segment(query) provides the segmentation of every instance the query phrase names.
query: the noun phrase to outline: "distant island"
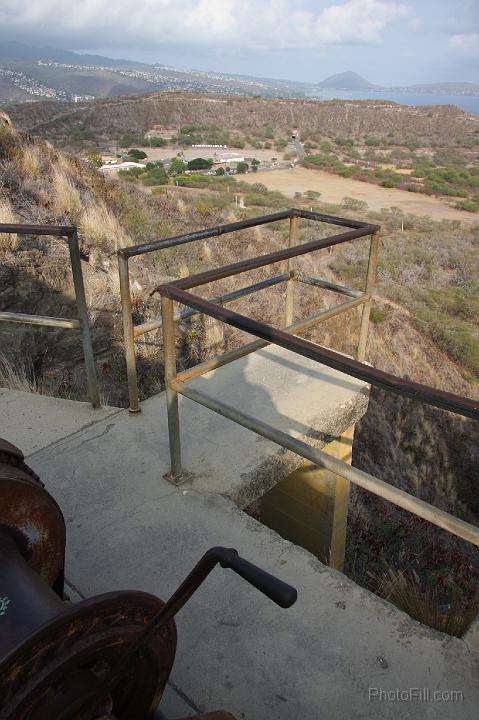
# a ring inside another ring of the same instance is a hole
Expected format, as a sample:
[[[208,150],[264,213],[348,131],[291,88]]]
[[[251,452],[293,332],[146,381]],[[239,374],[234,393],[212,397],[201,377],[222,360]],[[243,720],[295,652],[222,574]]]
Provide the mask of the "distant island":
[[[317,84],[317,87],[326,89],[343,90],[383,89],[381,87],[370,82],[355,72],[349,71],[330,76],[321,82]]]
[[[316,83],[315,87],[319,89],[350,91],[375,90],[380,92],[389,91],[411,93],[425,93],[441,95],[468,95],[475,96],[479,95],[479,84],[468,82],[450,82],[428,83],[417,84],[402,86],[383,86],[372,83],[358,74],[352,71],[348,71],[330,76],[320,82]]]

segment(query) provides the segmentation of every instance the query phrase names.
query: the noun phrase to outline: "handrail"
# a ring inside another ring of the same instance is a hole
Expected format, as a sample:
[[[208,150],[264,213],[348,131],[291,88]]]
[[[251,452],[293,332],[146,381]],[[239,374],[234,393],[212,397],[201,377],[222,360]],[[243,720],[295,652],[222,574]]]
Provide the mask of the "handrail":
[[[0,223],[0,233],[6,234],[33,235],[66,237],[68,244],[73,280],[76,305],[78,314],[78,318],[56,318],[45,316],[11,312],[0,312],[0,322],[9,322],[79,330],[81,334],[90,401],[94,408],[99,408],[100,400],[90,327],[78,241],[77,227],[73,226],[61,226],[6,223]]]
[[[398,488],[354,467],[224,402],[188,385],[188,381],[271,343],[390,392],[473,419],[479,420],[479,401],[450,393],[415,382],[372,367],[364,362],[369,315],[376,274],[379,245],[379,227],[367,224],[330,237],[298,245],[290,241],[296,239],[296,224],[299,213],[293,211],[289,248],[162,284],[157,290],[162,297],[162,318],[168,422],[171,467],[169,477],[175,484],[182,481],[182,472],[178,393],[255,432],[302,457],[428,521],[465,540],[479,546],[479,528],[456,517]],[[297,273],[288,265],[289,279],[330,290],[354,298],[305,320],[292,322],[290,297],[290,320],[284,329],[277,328],[221,306],[216,298],[208,300],[192,293],[193,288],[257,268],[302,255],[325,247],[361,237],[366,234],[371,234],[368,268],[364,292]],[[177,373],[175,351],[175,320],[185,314],[184,310],[174,315],[174,301],[194,311],[205,314],[256,337],[255,341]],[[357,359],[351,358],[297,336],[299,331],[361,304],[363,308]],[[317,219],[317,213],[300,214],[309,219]]]
[[[161,295],[176,301],[264,340],[289,350],[380,388],[418,401],[474,419],[479,420],[479,401],[444,391],[400,377],[372,367],[329,349],[319,346],[312,342],[220,306],[181,289],[181,281],[163,284],[159,289]],[[192,284],[197,275],[188,277]]]
[[[293,208],[270,214],[225,224],[185,234],[118,249],[118,262],[129,398],[129,410],[133,413],[140,413],[135,350],[135,341],[140,335],[162,328],[162,318],[155,318],[138,325],[133,325],[133,311],[129,271],[129,259],[155,251],[161,251],[184,244],[216,237],[258,226],[290,219],[289,246],[283,250],[257,258],[254,266],[248,260],[235,264],[235,267],[243,267],[251,269],[269,264],[271,255],[275,255],[278,260],[287,260],[286,293],[285,325],[292,325],[294,283],[303,281],[301,277],[294,274],[291,262],[293,258],[306,252],[305,247],[297,244],[297,225],[300,218],[348,228],[346,232],[313,241],[309,244],[312,250],[318,250],[350,240],[371,235],[373,239],[369,267],[374,269],[377,256],[377,233],[380,227],[370,223]],[[371,303],[370,295],[339,286],[336,291],[332,286],[327,289],[359,298],[359,304],[364,304],[358,350],[358,357],[363,358],[365,351]],[[228,302],[242,295],[233,295],[235,291],[224,296],[221,301]],[[304,284],[314,284],[315,278],[304,278]],[[317,280],[317,284],[327,287],[326,281]],[[194,314],[190,311],[184,313],[181,317],[188,317]],[[254,292],[262,288],[258,283],[258,287],[252,286]],[[205,282],[209,282],[210,275],[205,273]],[[217,271],[207,271],[217,277]],[[339,313],[349,309],[340,307]]]

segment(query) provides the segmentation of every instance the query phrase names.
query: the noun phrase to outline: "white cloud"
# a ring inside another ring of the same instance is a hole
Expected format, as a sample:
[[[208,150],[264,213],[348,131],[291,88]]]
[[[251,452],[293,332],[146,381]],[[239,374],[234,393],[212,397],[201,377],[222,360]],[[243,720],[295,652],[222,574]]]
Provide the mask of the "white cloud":
[[[318,48],[331,45],[360,44],[376,45],[382,42],[382,34],[388,25],[411,14],[408,5],[394,0],[349,0],[345,2],[325,0],[313,4],[318,9],[312,10],[312,1],[296,0],[78,0],[73,4],[64,0],[0,0],[0,28],[11,40],[15,33],[32,38],[35,32],[40,41],[45,37],[84,47],[93,46],[100,41],[102,46],[135,46],[154,47],[166,43],[170,44],[259,49]]]
[[[479,32],[473,32],[469,33],[457,34],[451,36],[449,39],[449,48],[462,57],[468,58],[479,59]]]

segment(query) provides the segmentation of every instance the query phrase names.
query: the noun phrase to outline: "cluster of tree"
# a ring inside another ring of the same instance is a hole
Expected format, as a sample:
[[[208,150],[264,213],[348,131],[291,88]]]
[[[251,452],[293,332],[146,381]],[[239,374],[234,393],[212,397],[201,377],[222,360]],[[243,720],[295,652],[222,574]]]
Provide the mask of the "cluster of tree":
[[[128,181],[135,181],[139,180],[146,186],[155,186],[168,184],[169,178],[162,162],[148,162],[145,167],[136,167],[119,171],[119,176]]]

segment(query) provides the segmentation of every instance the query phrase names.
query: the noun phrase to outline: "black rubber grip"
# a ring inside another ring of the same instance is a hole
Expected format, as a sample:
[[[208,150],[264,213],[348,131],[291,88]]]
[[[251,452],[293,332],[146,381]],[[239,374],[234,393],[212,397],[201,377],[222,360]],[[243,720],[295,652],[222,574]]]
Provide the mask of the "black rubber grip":
[[[228,559],[221,561],[221,566],[230,568],[248,582],[282,608],[289,608],[297,601],[297,593],[296,589],[279,579],[239,556],[236,550],[231,550],[228,554]]]

